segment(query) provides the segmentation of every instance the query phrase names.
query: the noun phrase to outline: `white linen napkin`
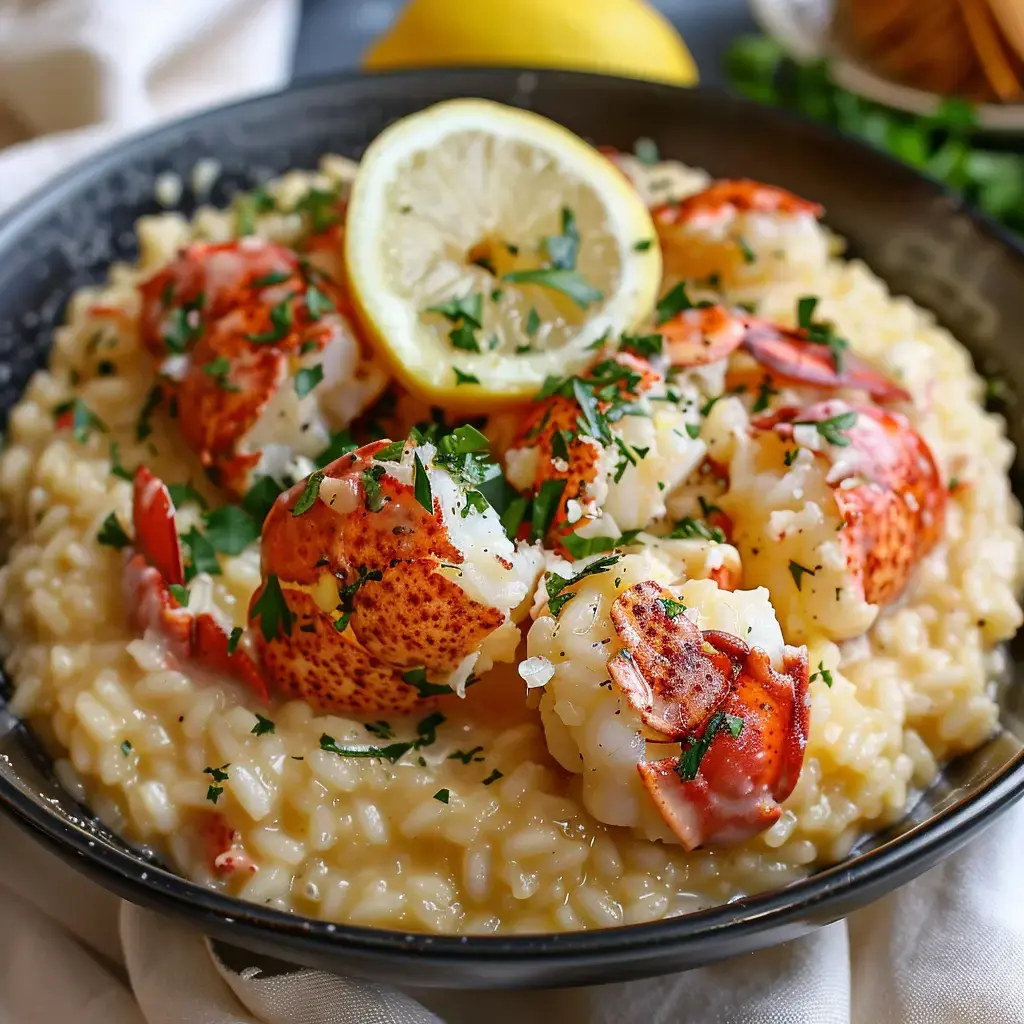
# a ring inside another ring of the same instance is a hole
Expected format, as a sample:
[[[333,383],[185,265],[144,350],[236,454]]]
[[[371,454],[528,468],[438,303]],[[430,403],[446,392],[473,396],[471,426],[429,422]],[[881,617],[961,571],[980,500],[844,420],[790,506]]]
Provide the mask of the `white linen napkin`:
[[[1024,807],[1019,807],[965,850],[922,878],[851,918],[781,947],[694,972],[600,988],[523,992],[402,991],[314,971],[271,973],[254,954],[240,973],[223,965],[199,932],[120,901],[73,872],[6,821],[0,823],[0,1024],[389,1024],[492,1024],[557,1019],[563,1024],[997,1024],[1024,1024],[1024,875],[1018,861],[1024,842]],[[195,107],[282,85],[287,78],[298,0],[8,0],[0,5],[0,145],[20,142],[0,153],[0,207],[14,202],[54,173],[127,132]]]

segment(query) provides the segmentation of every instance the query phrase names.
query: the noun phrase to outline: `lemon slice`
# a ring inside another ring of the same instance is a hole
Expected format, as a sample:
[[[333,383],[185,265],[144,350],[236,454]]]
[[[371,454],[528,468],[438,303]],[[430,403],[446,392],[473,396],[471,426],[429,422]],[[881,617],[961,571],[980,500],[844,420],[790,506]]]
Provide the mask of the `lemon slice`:
[[[366,331],[408,387],[450,407],[485,410],[533,396],[549,375],[566,376],[585,368],[604,338],[614,338],[645,320],[655,303],[661,276],[661,257],[652,221],[640,196],[612,164],[571,132],[538,115],[482,100],[456,100],[437,105],[393,124],[372,143],[361,162],[350,196],[345,233],[345,263],[353,300]]]

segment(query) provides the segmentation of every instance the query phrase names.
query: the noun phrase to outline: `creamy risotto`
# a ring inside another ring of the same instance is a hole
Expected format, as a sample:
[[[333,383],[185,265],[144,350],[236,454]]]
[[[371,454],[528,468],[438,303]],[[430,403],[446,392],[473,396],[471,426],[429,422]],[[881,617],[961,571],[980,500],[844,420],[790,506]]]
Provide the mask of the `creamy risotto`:
[[[785,884],[844,856],[861,837],[898,819],[946,761],[983,743],[998,724],[992,685],[1020,619],[1020,515],[1006,476],[1013,452],[964,348],[924,312],[842,253],[813,204],[757,182],[712,182],[699,170],[611,155],[648,209],[664,265],[656,309],[591,345],[586,364],[547,381],[533,400],[487,415],[440,410],[405,377],[398,387],[354,307],[341,252],[353,163],[327,156],[316,173],[292,172],[222,209],[144,217],[137,225],[140,259],[74,296],[49,358],[13,411],[0,464],[0,496],[11,548],[0,578],[4,662],[15,684],[12,706],[52,751],[59,780],[110,826],[197,882],[280,909],[335,921],[444,933],[551,932],[653,921]],[[511,288],[541,293],[520,328],[527,347],[553,318],[579,315],[530,272],[580,274],[572,251],[588,243],[569,206],[552,205],[545,263],[515,264],[530,239],[469,253],[472,293],[439,276],[425,319],[458,357],[485,344],[483,303],[508,303]]]

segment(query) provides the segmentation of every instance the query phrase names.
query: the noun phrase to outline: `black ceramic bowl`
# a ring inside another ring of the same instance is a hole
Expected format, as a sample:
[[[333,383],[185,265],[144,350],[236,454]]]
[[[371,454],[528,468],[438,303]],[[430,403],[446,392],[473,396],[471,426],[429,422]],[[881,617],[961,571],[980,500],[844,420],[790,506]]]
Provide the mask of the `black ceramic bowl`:
[[[327,150],[356,157],[387,123],[433,102],[468,94],[526,106],[565,124],[588,139],[628,149],[639,135],[652,137],[664,155],[706,168],[714,175],[750,175],[824,203],[828,222],[892,287],[931,308],[969,346],[983,372],[999,372],[1013,389],[1024,388],[1024,347],[1018,344],[1018,325],[1024,324],[1024,254],[1018,244],[929,181],[853,141],[722,94],[570,73],[465,70],[320,80],[195,117],[116,146],[49,186],[0,225],[0,410],[6,416],[29,376],[45,359],[52,331],[73,288],[101,277],[111,259],[134,257],[133,221],[157,210],[152,191],[156,174],[172,169],[186,178],[197,158],[213,156],[224,168],[213,199],[224,202],[233,190],[290,167],[312,167]],[[215,937],[284,960],[403,984],[478,987],[564,985],[604,982],[683,969],[787,940],[841,917],[916,875],[960,846],[1024,792],[1024,689],[1011,678],[1000,682],[1001,730],[983,749],[953,764],[896,829],[873,838],[842,863],[782,890],[673,920],[601,931],[529,937],[441,937],[335,925],[286,914],[210,892],[162,869],[101,826],[59,786],[32,737],[0,706],[0,808],[74,866],[124,897],[186,920]],[[1020,447],[1024,426],[1009,406],[1011,434]]]

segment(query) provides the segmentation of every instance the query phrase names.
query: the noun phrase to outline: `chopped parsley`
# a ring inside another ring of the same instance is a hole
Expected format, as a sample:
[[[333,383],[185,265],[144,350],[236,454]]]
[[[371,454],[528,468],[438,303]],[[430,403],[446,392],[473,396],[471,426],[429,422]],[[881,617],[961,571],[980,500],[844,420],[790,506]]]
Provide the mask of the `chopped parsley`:
[[[365,492],[365,506],[367,510],[375,513],[381,511],[389,499],[383,493],[380,482],[386,472],[385,467],[378,465],[372,465],[360,473],[360,479]]]
[[[317,465],[322,468],[344,455],[349,453],[358,447],[349,429],[345,429],[332,434],[329,444],[316,458]]]
[[[531,306],[525,322],[525,332],[530,339],[535,336],[541,325],[541,319],[535,308]]]
[[[681,753],[678,764],[675,769],[681,780],[685,782],[696,780],[701,763],[716,736],[724,729],[735,739],[740,735],[743,727],[743,718],[718,711],[711,716],[700,738],[688,736],[681,745]]]
[[[394,738],[394,731],[388,722],[383,720],[379,720],[375,722],[364,723],[364,728],[372,735],[379,739],[390,739]]]
[[[132,744],[129,740],[125,740],[120,744],[120,748],[123,756],[127,758],[130,754],[133,748]]]
[[[556,573],[550,572],[545,576],[545,586],[548,596],[548,607],[553,617],[557,618],[563,607],[576,595],[575,591],[567,592],[569,588],[579,583],[587,577],[604,573],[608,571],[620,560],[620,556],[611,555],[598,559],[587,566],[574,576],[568,579]]]
[[[697,439],[700,434],[701,427],[699,423],[688,423],[685,424],[685,429],[688,436],[692,439]]]
[[[208,774],[213,778],[213,783],[208,787],[207,798],[210,802],[216,804],[219,797],[224,792],[224,787],[218,784],[228,780],[229,776],[226,770],[231,764],[224,764],[220,768],[206,767],[203,774]]]
[[[631,446],[617,436],[613,439],[619,452],[619,457],[613,479],[616,483],[620,482],[627,468],[631,465],[635,466],[649,453],[649,447],[641,448]]]
[[[110,448],[111,474],[129,482],[133,481],[134,475],[121,464],[119,443],[115,441],[111,443]]]
[[[72,428],[74,439],[79,443],[85,443],[91,430],[95,429],[105,433],[108,429],[103,422],[81,399],[76,397],[59,405],[53,410],[55,415],[61,420],[61,425],[67,425]]]
[[[437,800],[446,805],[449,803],[450,794],[448,788],[442,788],[433,795],[433,799]]]
[[[316,470],[307,479],[303,492],[291,510],[292,516],[299,516],[311,509],[318,498],[325,474],[323,470]]]
[[[434,713],[420,721],[417,726],[417,739],[400,741],[384,746],[350,747],[339,746],[333,737],[325,733],[321,735],[319,744],[320,749],[340,756],[362,758],[379,758],[395,763],[408,752],[433,744],[436,740],[436,728],[445,721],[445,716],[439,713]]]
[[[324,374],[323,366],[319,363],[309,367],[304,367],[298,370],[294,379],[295,390],[300,399],[305,397],[323,380]]]
[[[685,517],[676,522],[672,530],[668,535],[670,539],[702,539],[723,544],[726,540],[724,531],[718,527],[711,526],[702,519],[697,519],[690,517]]]
[[[208,508],[208,503],[201,493],[190,484],[191,483],[173,483],[168,485],[168,491],[172,502],[177,507],[191,502],[203,509]]]
[[[206,573],[210,575],[222,574],[215,550],[209,540],[196,527],[192,527],[188,532],[182,535],[181,539],[186,555],[186,579],[190,580],[198,573]]]
[[[261,631],[266,641],[272,641],[282,632],[287,635],[291,635],[295,616],[285,600],[278,576],[274,574],[268,574],[262,593],[252,606],[250,614],[250,619],[260,618]]]
[[[428,472],[418,452],[414,456],[414,495],[418,503],[431,515],[434,511],[434,501]]]
[[[495,768],[489,775],[489,776],[482,780],[482,785],[488,786],[504,777],[504,773]]]
[[[573,271],[576,267],[580,243],[580,238],[572,209],[563,206],[561,210],[561,234],[545,236],[543,245],[552,268],[559,270]]]
[[[581,309],[586,310],[591,304],[602,301],[605,294],[587,282],[577,270],[552,267],[507,272],[502,276],[502,280],[509,283],[528,284],[535,284],[564,294]]]
[[[238,555],[260,536],[261,522],[238,505],[226,505],[208,513],[206,517],[206,539],[215,552],[228,555]]]
[[[253,334],[245,334],[244,337],[249,341],[255,344],[270,344],[282,341],[288,334],[294,326],[294,312],[292,301],[294,294],[287,296],[271,308],[269,314],[271,327],[269,331]]]
[[[293,206],[293,211],[303,214],[312,234],[319,234],[325,231],[340,221],[341,215],[338,208],[339,196],[337,191],[313,187]]]
[[[693,308],[693,304],[689,298],[684,282],[679,282],[658,301],[656,308],[656,324],[661,325],[684,311]]]
[[[168,584],[168,590],[177,603],[183,607],[187,607],[190,599],[190,593],[187,586],[180,584]]]
[[[153,413],[160,404],[162,397],[162,392],[159,386],[155,385],[150,389],[144,402],[136,424],[136,434],[137,440],[142,441],[149,437],[152,432],[151,418]]]
[[[273,271],[259,278],[254,279],[251,283],[253,288],[260,289],[272,286],[286,282],[290,279],[291,273],[284,271]]]
[[[827,687],[831,688],[834,681],[831,672],[824,667],[823,661],[819,661],[817,669],[810,677],[811,682],[820,677]]]
[[[799,592],[802,588],[802,582],[804,575],[815,576],[815,570],[810,569],[790,559],[789,566],[789,571]]]
[[[348,625],[354,609],[354,603],[356,595],[362,586],[369,581],[380,582],[383,577],[383,573],[380,569],[368,571],[365,566],[361,566],[357,573],[356,579],[339,590],[339,601],[338,610],[344,613],[334,622],[335,629],[339,632],[344,632]]]
[[[656,601],[661,607],[667,617],[673,619],[683,614],[686,610],[685,604],[672,598],[660,598]]]
[[[853,427],[857,420],[857,413],[854,409],[820,421],[794,421],[793,426],[804,425],[814,426],[821,437],[830,444],[840,447],[848,447],[851,443],[849,437],[844,432]]]
[[[416,689],[418,697],[422,698],[453,693],[452,688],[446,684],[436,684],[428,681],[426,667],[416,667],[402,673],[402,679],[409,685]]]
[[[277,480],[268,476],[259,476],[243,498],[242,505],[243,509],[262,524],[277,498],[285,489]]]
[[[309,318],[313,321],[319,321],[323,316],[336,311],[335,303],[322,291],[311,283],[307,288],[305,295],[306,307]]]
[[[456,385],[469,384],[476,384],[480,383],[479,378],[473,374],[464,372],[454,365],[453,370],[456,380]]]
[[[659,149],[656,143],[651,139],[647,137],[641,137],[636,140],[634,144],[633,151],[634,155],[640,162],[646,166],[651,166],[657,163],[660,158]]]
[[[620,351],[627,350],[648,358],[663,354],[664,340],[662,334],[636,335],[623,334],[621,338],[619,347]]]
[[[270,733],[274,733],[276,727],[274,722],[260,714],[256,712],[256,723],[251,730],[252,735],[261,736]]]
[[[618,537],[598,536],[583,538],[574,533],[566,535],[561,539],[564,546],[572,556],[576,560],[632,544],[641,531],[638,529],[625,532]]]
[[[756,255],[747,242],[745,238],[741,236],[737,236],[735,240],[744,261],[748,265],[756,262]]]
[[[205,294],[199,293],[195,298],[186,302],[180,307],[172,309],[169,314],[170,322],[164,332],[163,339],[165,346],[172,354],[184,354],[202,333],[203,327],[200,313],[205,303]]]
[[[229,656],[233,655],[238,646],[244,632],[242,627],[234,626],[230,633],[227,645],[227,653]]]
[[[230,361],[226,356],[221,356],[202,366],[203,372],[212,379],[220,389],[229,392],[237,392],[241,390],[238,386],[230,383],[229,378],[231,367]]]
[[[565,489],[567,481],[563,479],[549,479],[542,482],[532,502],[531,530],[530,539],[535,542],[544,538],[548,531],[555,517]]]
[[[766,375],[759,384],[757,396],[754,404],[751,412],[758,413],[767,409],[771,398],[780,393],[772,385],[772,378]]]
[[[131,543],[130,539],[122,527],[115,513],[111,512],[103,522],[96,538],[100,544],[120,550]]]
[[[651,239],[643,239],[634,243],[633,247],[634,251],[643,252],[650,250],[653,243]]]
[[[374,459],[379,462],[392,462],[399,463],[403,457],[405,446],[405,441],[399,440],[392,442],[373,455]]]
[[[848,340],[836,334],[834,327],[830,322],[814,320],[814,313],[819,300],[813,296],[805,296],[797,300],[797,319],[799,327],[804,331],[808,341],[828,347],[832,356],[834,367],[837,373],[842,372],[844,352],[849,346]]]
[[[483,299],[481,293],[470,293],[460,298],[453,298],[434,306],[426,307],[425,312],[431,312],[439,314],[453,323],[463,321],[476,328],[480,328],[482,324]]]
[[[467,765],[474,760],[479,761],[484,759],[477,756],[484,751],[483,746],[477,746],[467,751],[457,750],[449,754],[447,759],[452,760],[460,760],[462,764]]]

